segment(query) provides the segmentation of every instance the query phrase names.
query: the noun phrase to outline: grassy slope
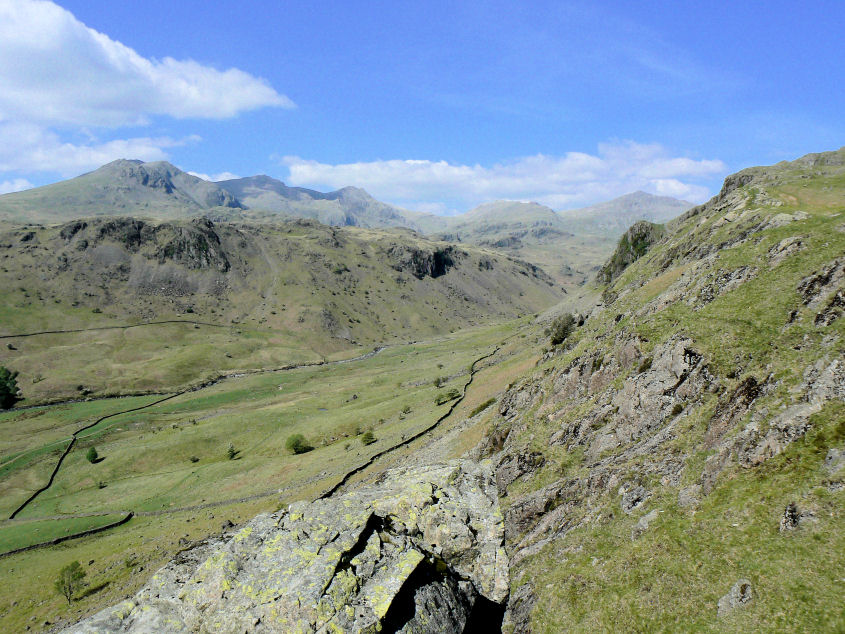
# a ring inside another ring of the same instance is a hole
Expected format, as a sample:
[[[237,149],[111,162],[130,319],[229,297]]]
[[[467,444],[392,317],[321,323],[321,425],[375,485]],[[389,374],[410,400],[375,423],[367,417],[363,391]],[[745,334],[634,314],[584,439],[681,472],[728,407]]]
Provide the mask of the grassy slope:
[[[841,578],[845,562],[844,489],[821,466],[829,448],[845,443],[845,409],[841,400],[832,400],[810,418],[811,431],[756,468],[729,465],[697,508],[678,508],[678,487],[648,475],[644,485],[655,493],[645,506],[629,516],[620,512],[616,487],[577,506],[566,519],[578,527],[518,563],[512,571],[513,590],[530,581],[538,598],[530,618],[534,631],[629,629],[633,631],[683,630],[830,631],[845,628]],[[581,448],[568,452],[547,442],[551,434],[589,413],[592,400],[575,409],[555,395],[554,380],[573,360],[586,357],[610,359],[617,354],[616,343],[638,335],[643,355],[674,336],[689,337],[724,387],[719,396],[708,393],[682,413],[669,440],[650,455],[619,461],[623,481],[638,478],[665,457],[681,456],[685,463],[680,488],[699,482],[706,458],[715,454],[703,440],[717,406],[748,376],[767,381],[770,388],[751,408],[764,427],[782,408],[797,402],[805,370],[818,360],[842,358],[845,341],[845,318],[824,327],[812,323],[819,307],[805,307],[796,289],[800,281],[845,253],[845,170],[839,165],[811,168],[792,164],[754,170],[757,180],[738,189],[733,211],[710,205],[688,220],[670,225],[670,235],[626,271],[607,292],[616,299],[574,336],[567,351],[543,363],[529,382],[542,386],[545,394],[522,419],[528,423],[517,441],[544,453],[547,463],[532,479],[516,481],[509,489],[506,505],[556,480],[589,475],[590,465]],[[744,266],[755,269],[756,277],[706,303],[697,295],[716,272],[734,271]],[[716,618],[716,603],[738,578],[751,580],[756,600],[722,620]],[[809,217],[752,232],[746,241],[714,251],[716,259],[698,269],[697,248],[728,243],[777,214],[806,211]],[[817,520],[788,535],[777,531],[781,514],[790,501],[814,513]],[[784,239],[798,235],[804,248],[772,265],[768,252]],[[633,542],[630,530],[647,511],[660,512],[649,531]],[[679,287],[686,272],[694,279],[688,288]],[[749,413],[727,437],[747,424]],[[621,387],[622,376],[611,385]]]
[[[128,525],[104,534],[4,559],[4,577],[16,582],[0,602],[0,628],[16,630],[33,614],[40,620],[73,617],[78,609],[88,613],[130,593],[142,580],[176,552],[180,536],[204,537],[227,518],[235,520],[300,499],[317,496],[351,466],[433,422],[449,405],[435,406],[436,394],[464,384],[470,362],[504,339],[507,346],[481,370],[454,420],[458,420],[506,387],[512,378],[534,362],[536,353],[517,335],[526,323],[472,329],[421,343],[392,347],[365,361],[234,379],[146,410],[113,419],[91,430],[70,454],[54,486],[22,514],[23,519],[67,513],[130,509],[138,511],[169,510],[192,504],[244,497],[269,491],[277,493],[255,501],[169,515],[135,517]],[[71,420],[91,420],[106,411],[135,406],[153,399],[142,397],[39,408],[40,416],[4,415],[0,428],[17,432],[14,449],[21,452],[26,437],[31,451],[72,429]],[[87,564],[91,588],[103,587],[69,608],[50,586],[57,569],[74,559]],[[7,474],[2,480],[2,513],[25,497],[25,487],[14,490],[9,483],[43,483],[36,474],[55,461],[55,456],[45,456],[42,460]],[[414,453],[452,426],[452,419],[439,431],[377,464],[373,472]],[[301,432],[317,449],[295,457],[283,449],[287,436]],[[480,430],[468,428],[460,434],[456,452],[476,441]],[[364,447],[355,432],[372,428],[378,441]],[[86,447],[94,444],[104,461],[92,465],[85,460]],[[241,452],[237,460],[228,460],[225,451],[230,441]],[[123,564],[130,552],[138,558],[134,568]],[[441,389],[432,385],[435,377],[449,377]]]
[[[52,487],[27,508],[22,517],[109,510],[152,510],[246,496],[315,479],[328,482],[347,466],[429,423],[444,406],[436,407],[433,400],[439,391],[431,382],[438,376],[454,377],[441,390],[456,386],[470,361],[491,342],[504,337],[511,327],[477,329],[427,343],[390,348],[365,361],[231,379],[143,410],[111,418],[81,434]],[[4,488],[0,510],[6,516],[42,480],[31,473],[44,474],[44,463],[55,463],[53,452],[39,453],[69,435],[74,418],[78,428],[110,409],[117,411],[153,401],[148,397],[39,408],[40,416],[31,417],[32,410],[4,414],[0,428],[7,430],[0,448],[6,456],[29,451],[38,457],[30,462],[27,455],[12,463],[0,486]],[[300,456],[289,456],[283,447],[287,436],[302,432],[319,450]],[[366,448],[356,438],[356,430],[372,429],[380,441]],[[103,461],[92,465],[84,459],[88,447],[95,444]],[[229,442],[242,452],[237,460],[227,460],[226,451]],[[109,485],[98,489],[100,480]]]
[[[0,526],[0,553],[2,553],[73,534],[104,526],[123,519],[124,515],[120,514],[106,514],[87,517],[60,519],[9,522]]]
[[[185,225],[173,225],[133,252],[117,239],[97,237],[102,220],[77,233],[70,241],[60,237],[60,228],[36,229],[34,238],[20,242],[26,231],[19,229],[0,236],[0,276],[0,331],[6,334],[56,329],[85,328],[167,319],[194,319],[220,326],[175,325],[5,339],[0,346],[0,364],[20,371],[19,382],[28,403],[76,396],[80,384],[97,395],[150,390],[168,390],[227,371],[271,367],[350,354],[382,343],[417,339],[473,325],[514,318],[550,306],[560,295],[543,276],[498,254],[462,247],[454,266],[441,276],[416,279],[390,251],[431,253],[446,246],[399,232],[331,228],[307,222],[265,226],[221,225],[214,227],[231,267],[226,273],[198,260],[172,260],[159,256],[169,240],[176,240]]]

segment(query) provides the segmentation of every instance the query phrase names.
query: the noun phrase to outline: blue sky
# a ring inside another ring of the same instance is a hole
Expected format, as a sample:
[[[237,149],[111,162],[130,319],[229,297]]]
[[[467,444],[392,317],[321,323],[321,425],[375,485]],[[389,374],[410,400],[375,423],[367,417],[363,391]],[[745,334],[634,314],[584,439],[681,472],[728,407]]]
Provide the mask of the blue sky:
[[[592,203],[637,189],[700,201],[716,192],[724,175],[750,165],[771,163],[845,145],[845,47],[839,30],[845,21],[843,2],[396,2],[208,2],[147,0],[143,2],[0,0],[0,192],[43,184],[88,171],[114,158],[167,159],[180,167],[208,177],[266,173],[292,184],[324,189],[358,184],[380,199],[417,209],[449,213],[495,198],[536,199],[558,209]]]

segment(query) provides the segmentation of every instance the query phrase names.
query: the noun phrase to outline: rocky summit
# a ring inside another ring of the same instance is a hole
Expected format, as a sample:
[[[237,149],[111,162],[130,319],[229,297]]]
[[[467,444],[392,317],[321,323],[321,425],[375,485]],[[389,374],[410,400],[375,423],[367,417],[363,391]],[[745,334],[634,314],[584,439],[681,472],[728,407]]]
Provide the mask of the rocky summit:
[[[508,559],[504,549],[504,526],[490,464],[461,460],[432,466],[394,469],[383,473],[376,482],[344,495],[293,504],[284,511],[259,515],[229,536],[212,539],[188,549],[155,574],[137,595],[66,630],[73,633],[114,632],[276,632],[373,632],[382,631],[413,632],[456,631],[486,627],[491,618],[501,620],[508,594]]]

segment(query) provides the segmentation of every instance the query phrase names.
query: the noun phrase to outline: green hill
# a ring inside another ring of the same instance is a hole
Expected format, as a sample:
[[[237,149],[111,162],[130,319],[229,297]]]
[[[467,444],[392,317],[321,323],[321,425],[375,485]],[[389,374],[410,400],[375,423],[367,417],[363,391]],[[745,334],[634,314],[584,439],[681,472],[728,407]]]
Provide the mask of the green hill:
[[[493,456],[503,505],[511,567],[511,598],[505,628],[517,631],[608,631],[624,626],[633,631],[841,631],[844,626],[840,586],[845,557],[845,460],[845,299],[845,148],[772,166],[747,169],[727,178],[719,195],[670,222],[637,248],[622,243],[604,291],[604,304],[560,346],[548,350],[542,363],[505,392],[478,454]]]
[[[81,220],[49,228],[30,226],[1,233],[0,334],[98,327],[177,319],[197,320],[226,327],[204,333],[208,343],[199,347],[186,344],[170,354],[156,368],[152,359],[140,362],[134,352],[115,362],[110,381],[107,372],[89,374],[79,364],[94,372],[97,360],[86,357],[85,348],[66,349],[58,364],[50,347],[54,340],[9,340],[20,350],[0,349],[0,362],[43,379],[24,386],[24,396],[36,399],[70,393],[81,383],[96,393],[179,385],[202,376],[212,369],[284,364],[284,358],[316,358],[352,348],[446,333],[471,325],[509,319],[547,308],[561,296],[541,269],[492,251],[426,240],[408,232],[329,227],[307,219],[278,224],[213,223],[206,219],[155,224],[131,218]],[[261,332],[228,348],[212,343],[231,339],[231,327]],[[103,348],[113,350],[123,339],[103,332]],[[155,336],[143,345],[156,348]]]

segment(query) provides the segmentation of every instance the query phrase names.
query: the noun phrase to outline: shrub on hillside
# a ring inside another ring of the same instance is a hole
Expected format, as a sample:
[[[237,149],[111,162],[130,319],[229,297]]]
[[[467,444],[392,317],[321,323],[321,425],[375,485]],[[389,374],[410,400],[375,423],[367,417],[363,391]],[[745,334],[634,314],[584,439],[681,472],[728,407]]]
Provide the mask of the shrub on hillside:
[[[572,314],[566,314],[557,317],[553,320],[547,331],[552,345],[558,345],[564,342],[572,332],[575,326],[576,321]]]
[[[95,447],[91,446],[88,450],[86,454],[86,458],[88,462],[93,464],[97,461],[98,457],[98,453]]]
[[[286,441],[285,446],[288,451],[293,454],[302,454],[311,451],[313,448],[307,441],[302,434],[291,434]]]
[[[453,388],[449,390],[440,393],[436,396],[435,401],[436,405],[441,405],[447,402],[455,399],[460,397],[460,393],[458,389]]]
[[[367,430],[361,437],[362,444],[367,445],[373,444],[377,440],[371,430]]]
[[[57,578],[54,583],[56,590],[67,599],[69,606],[76,592],[84,586],[83,578],[87,575],[78,561],[74,561],[61,569]]]
[[[16,379],[18,372],[9,370],[9,369],[0,365],[0,408],[7,409],[13,406],[18,399],[18,385]]]
[[[472,410],[469,416],[471,418],[482,412],[496,402],[496,398],[494,397],[487,400],[480,404]]]

